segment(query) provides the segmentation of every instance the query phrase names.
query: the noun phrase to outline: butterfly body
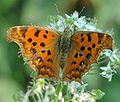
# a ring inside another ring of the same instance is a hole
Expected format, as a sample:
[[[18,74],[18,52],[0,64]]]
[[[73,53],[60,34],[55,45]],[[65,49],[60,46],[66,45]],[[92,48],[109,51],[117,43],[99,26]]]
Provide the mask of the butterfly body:
[[[63,68],[65,64],[65,62],[66,56],[70,49],[71,41],[71,37],[68,36],[68,34],[64,34],[60,36],[59,46],[58,44],[60,51],[60,65],[62,69],[63,69]]]
[[[54,79],[58,79],[60,68],[62,69],[63,73],[63,80],[67,80],[70,81],[74,80],[80,82],[82,77],[85,73],[89,71],[89,66],[93,63],[97,62],[97,58],[98,58],[101,51],[105,49],[111,49],[113,41],[111,36],[102,33],[87,31],[79,31],[71,35],[70,36],[68,32],[64,32],[64,34],[60,34],[54,30],[50,28],[45,27],[27,26],[15,26],[17,27],[13,27],[8,30],[8,41],[13,41],[17,43],[20,46],[23,57],[27,58],[28,60],[29,65],[36,71],[37,71],[38,77],[45,78]]]

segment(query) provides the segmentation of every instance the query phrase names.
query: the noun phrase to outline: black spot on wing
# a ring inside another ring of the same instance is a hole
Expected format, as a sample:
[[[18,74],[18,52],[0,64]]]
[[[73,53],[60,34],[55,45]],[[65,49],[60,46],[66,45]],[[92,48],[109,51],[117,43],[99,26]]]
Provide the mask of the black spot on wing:
[[[91,55],[89,52],[86,56],[87,60],[88,59],[92,56]]]
[[[81,34],[81,37],[83,37],[83,34]]]
[[[76,59],[78,57],[78,53],[77,52],[74,56]]]
[[[98,43],[99,45],[102,41],[102,37],[103,39],[104,35],[100,33],[98,33],[98,37],[99,41],[98,39]]]
[[[76,64],[76,61],[72,61],[72,64]]]
[[[83,46],[79,49],[82,51],[86,50],[85,49],[85,47]]]
[[[52,37],[55,37],[53,34]]]
[[[92,40],[90,34],[87,34],[88,39],[88,43],[89,42]]]
[[[47,52],[47,55],[51,55],[51,51],[49,49]]]
[[[47,61],[53,63],[53,59],[49,59],[51,58],[47,59]]]
[[[45,34],[42,36],[46,39],[47,39],[47,35]]]
[[[90,51],[92,48],[90,47],[86,48]]]
[[[40,32],[40,30],[37,30],[34,34],[34,36],[38,37]]]
[[[79,37],[74,38],[77,40],[78,38]]]
[[[38,44],[35,42],[33,42],[32,45],[35,46]]]
[[[81,61],[79,64],[81,67],[84,63],[84,61]]]
[[[45,47],[45,43],[43,42],[41,42],[40,45],[41,47]]]
[[[43,61],[42,57],[37,57],[37,59],[39,62],[43,62]]]
[[[46,29],[46,34],[48,34],[48,31]]]
[[[28,40],[27,40],[29,43],[32,42],[32,38],[28,38]]]
[[[80,53],[79,56],[83,56],[84,55]]]
[[[84,40],[84,38],[82,38],[81,41],[82,43]]]
[[[22,32],[22,37],[25,38],[26,37],[26,33],[28,29],[28,27],[20,27],[20,31]]]
[[[92,46],[94,48],[97,46],[93,43]]]
[[[81,70],[78,68],[74,69],[79,72]]]
[[[45,50],[40,51],[43,53],[45,53]]]
[[[99,37],[98,44],[102,43],[101,42],[101,39]]]

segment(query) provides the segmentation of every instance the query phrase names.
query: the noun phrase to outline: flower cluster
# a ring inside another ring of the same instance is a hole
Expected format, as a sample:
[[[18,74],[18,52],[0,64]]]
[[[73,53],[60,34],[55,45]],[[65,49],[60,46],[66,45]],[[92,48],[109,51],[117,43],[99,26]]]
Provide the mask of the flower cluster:
[[[96,89],[87,92],[86,90],[85,92],[87,84],[82,84],[82,85],[79,83],[74,81],[70,83],[64,82],[56,83],[52,84],[46,81],[44,80],[46,79],[37,79],[37,80],[32,82],[32,86],[29,86],[27,93],[24,94],[23,92],[19,93],[19,95],[16,95],[14,98],[14,100],[18,102],[19,99],[19,102],[96,102],[96,100],[101,98],[104,94],[103,92],[97,89],[95,90]]]
[[[79,17],[79,13],[75,11],[71,16],[70,16],[66,14],[65,15],[66,18],[62,18],[64,17],[58,15],[57,17],[50,16],[50,23],[49,27],[50,27],[61,33],[62,32],[66,31],[64,30],[67,29],[68,29],[72,32],[76,31],[74,30],[79,31],[102,31],[100,29],[96,28],[96,20],[94,19],[95,20],[88,18],[87,18],[84,16]]]

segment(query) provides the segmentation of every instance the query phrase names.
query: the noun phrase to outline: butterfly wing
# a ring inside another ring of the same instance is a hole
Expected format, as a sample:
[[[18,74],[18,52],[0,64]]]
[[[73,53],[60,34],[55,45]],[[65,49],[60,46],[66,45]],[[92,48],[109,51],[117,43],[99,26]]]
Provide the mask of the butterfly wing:
[[[8,34],[7,38],[9,42],[13,41],[17,43],[20,46],[22,55],[27,59],[31,67],[37,71],[38,77],[49,78],[58,78],[58,74],[59,70],[58,71],[59,65],[58,67],[59,58],[56,53],[58,53],[59,52],[57,47],[58,47],[57,43],[58,45],[59,36],[56,32],[51,29],[43,27],[42,29],[42,27],[26,26],[15,26],[17,27],[13,27],[8,30]]]
[[[80,82],[81,82],[81,77],[89,70],[89,66],[93,63],[97,62],[97,58],[98,58],[101,51],[105,49],[112,49],[112,41],[113,43],[112,37],[106,34],[99,33],[95,32],[78,32],[72,36],[71,39],[71,45],[70,50],[67,56],[66,61],[67,63],[63,69],[63,80],[70,80],[68,81],[74,80]]]

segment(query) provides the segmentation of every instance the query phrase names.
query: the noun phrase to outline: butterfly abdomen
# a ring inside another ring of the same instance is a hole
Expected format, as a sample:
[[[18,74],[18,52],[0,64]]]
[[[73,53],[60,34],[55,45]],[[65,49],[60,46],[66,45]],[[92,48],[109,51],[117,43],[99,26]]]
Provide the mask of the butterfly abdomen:
[[[68,50],[69,52],[70,46],[70,38],[63,35],[63,37],[62,35],[59,43],[60,49],[60,66],[63,68],[65,64],[65,60]]]

